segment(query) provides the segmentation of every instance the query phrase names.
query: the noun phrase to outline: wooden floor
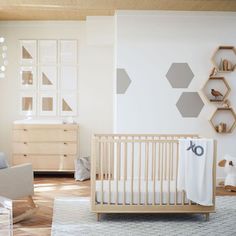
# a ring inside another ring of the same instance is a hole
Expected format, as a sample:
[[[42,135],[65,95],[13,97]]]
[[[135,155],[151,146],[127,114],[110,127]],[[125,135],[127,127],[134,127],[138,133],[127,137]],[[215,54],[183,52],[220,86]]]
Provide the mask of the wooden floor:
[[[90,181],[80,182],[76,181],[72,178],[64,177],[36,177],[35,180],[35,192],[34,199],[36,203],[39,207],[37,214],[32,217],[28,220],[14,225],[14,236],[35,236],[33,235],[42,236],[46,236],[50,235],[51,225],[52,221],[53,207],[53,201],[55,197],[66,196],[90,196]],[[14,214],[19,214],[25,207],[24,203],[21,201],[14,203]],[[217,195],[236,195],[236,193],[227,192],[222,188],[217,188]]]

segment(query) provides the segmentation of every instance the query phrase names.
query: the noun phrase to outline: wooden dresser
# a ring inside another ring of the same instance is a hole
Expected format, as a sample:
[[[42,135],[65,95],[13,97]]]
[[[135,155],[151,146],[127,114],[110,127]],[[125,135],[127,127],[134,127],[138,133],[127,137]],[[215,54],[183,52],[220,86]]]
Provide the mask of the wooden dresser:
[[[14,124],[13,133],[13,164],[16,165],[26,163],[32,163],[34,171],[43,172],[74,172],[75,168],[74,166],[75,158],[78,152],[78,125],[74,124]]]

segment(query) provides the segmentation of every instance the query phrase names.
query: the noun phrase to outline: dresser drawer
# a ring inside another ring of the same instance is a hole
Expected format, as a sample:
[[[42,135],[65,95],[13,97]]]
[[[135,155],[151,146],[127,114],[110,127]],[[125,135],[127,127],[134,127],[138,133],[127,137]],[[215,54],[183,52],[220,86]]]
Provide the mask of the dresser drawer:
[[[38,143],[40,142],[31,143],[33,142],[17,142],[13,143],[13,154],[34,154],[39,155],[43,154],[44,155],[65,155],[63,154],[72,155],[76,155],[77,153],[77,143],[69,142],[45,143],[47,142]]]
[[[13,158],[13,164],[16,165],[27,163],[31,163],[34,171],[74,171],[75,169],[75,156],[69,155],[30,155],[26,154],[24,155],[14,155]]]
[[[26,128],[22,129],[14,129],[13,132],[13,141],[16,142],[58,142],[62,141],[69,142],[76,142],[77,140],[77,129],[71,130],[73,129],[31,129]]]

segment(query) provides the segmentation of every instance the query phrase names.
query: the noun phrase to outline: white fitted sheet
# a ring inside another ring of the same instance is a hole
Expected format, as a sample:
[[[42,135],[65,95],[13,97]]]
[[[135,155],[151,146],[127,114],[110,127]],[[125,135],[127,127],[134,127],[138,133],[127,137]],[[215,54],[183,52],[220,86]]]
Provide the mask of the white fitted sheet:
[[[176,190],[176,181],[170,181],[170,187],[167,180],[163,181],[162,194],[162,204],[175,204],[176,195],[177,197],[177,204],[182,204],[182,192]],[[141,180],[141,186],[140,191],[141,195],[140,202],[142,204],[146,204],[146,195],[148,196],[147,203],[149,204],[153,204],[153,181],[149,180],[150,181]],[[115,205],[117,196],[117,181],[111,179],[110,184],[111,193],[110,196],[110,203]],[[125,190],[125,204],[131,204],[132,192],[131,185],[131,181],[127,180],[125,183],[126,192]],[[118,183],[118,198],[117,200],[118,204],[123,204],[124,198],[124,180],[119,180]],[[133,204],[139,204],[139,181],[134,179],[133,184]],[[105,204],[109,202],[109,180],[103,180],[103,203]],[[96,202],[101,204],[102,198],[102,181],[97,179],[96,184]],[[161,182],[156,180],[155,187],[155,204],[160,204],[161,200],[161,195],[160,197],[161,189]],[[185,196],[184,203],[189,203]],[[146,186],[148,186],[148,191],[146,191]],[[170,195],[168,193],[170,188]],[[177,195],[176,192],[177,191]]]

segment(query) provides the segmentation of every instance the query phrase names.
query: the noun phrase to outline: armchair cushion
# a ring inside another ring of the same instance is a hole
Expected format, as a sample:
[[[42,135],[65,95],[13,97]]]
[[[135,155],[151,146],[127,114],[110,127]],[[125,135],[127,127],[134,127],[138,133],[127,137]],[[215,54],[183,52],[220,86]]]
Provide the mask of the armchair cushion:
[[[15,200],[26,197],[32,195],[33,195],[34,191],[33,180],[33,176],[32,165],[30,164],[21,164],[23,165],[14,166],[9,168],[1,169],[0,172],[0,196],[2,196]]]
[[[4,153],[0,152],[0,169],[8,168],[9,167],[8,164],[6,157]]]

